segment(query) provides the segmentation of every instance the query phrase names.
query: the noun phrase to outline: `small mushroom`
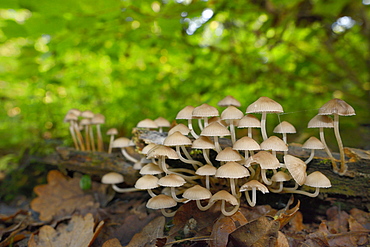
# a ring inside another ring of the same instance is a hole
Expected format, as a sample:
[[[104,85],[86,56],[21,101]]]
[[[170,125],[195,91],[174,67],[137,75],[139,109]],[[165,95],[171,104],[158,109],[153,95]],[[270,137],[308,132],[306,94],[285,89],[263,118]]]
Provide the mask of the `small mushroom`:
[[[235,143],[236,139],[235,128],[234,124],[234,120],[238,120],[242,118],[244,116],[243,112],[234,106],[228,106],[221,114],[221,119],[224,120],[225,120],[229,127],[231,133],[231,137],[232,143]]]
[[[163,177],[158,180],[158,185],[165,187],[169,187],[171,190],[171,195],[173,199],[177,202],[182,202],[185,200],[177,198],[175,188],[179,187],[185,184],[187,182],[181,176],[174,174],[170,174]]]
[[[241,165],[233,161],[230,161],[225,164],[219,167],[216,172],[215,177],[222,178],[229,178],[230,182],[231,194],[236,197],[238,197],[236,185],[237,184],[234,180],[250,176],[249,170],[244,167]]]
[[[306,149],[310,149],[311,151],[309,158],[304,162],[307,164],[312,160],[314,156],[315,150],[325,149],[325,147],[323,143],[318,139],[317,138],[312,136],[302,145],[302,148]]]
[[[222,149],[219,143],[218,137],[227,136],[231,135],[230,131],[225,127],[218,122],[214,122],[210,124],[203,129],[200,135],[203,136],[213,137],[215,146],[218,153],[221,152]]]
[[[196,185],[188,189],[183,193],[183,197],[189,200],[195,200],[198,208],[202,211],[209,209],[209,207],[205,206],[204,207],[201,203],[201,199],[202,200],[210,199],[212,197],[212,193],[207,189],[199,185]]]
[[[188,127],[189,131],[194,138],[197,139],[199,137],[195,132],[193,128],[192,121],[193,118],[192,113],[194,109],[194,107],[192,106],[187,106],[185,107],[179,111],[176,117],[176,119],[183,119],[188,121]]]
[[[213,205],[215,202],[221,200],[221,212],[226,216],[230,216],[234,214],[238,211],[240,204],[236,197],[232,195],[228,192],[225,190],[220,190],[211,197],[209,203]],[[226,202],[227,202],[234,206],[234,208],[230,211],[226,211]]]
[[[171,127],[169,126],[171,125],[170,122],[168,120],[162,117],[159,117],[153,121],[158,125],[159,129],[160,134],[161,133],[163,132],[163,128]]]
[[[261,123],[259,119],[253,115],[252,114],[248,114],[244,116],[244,117],[239,120],[237,127],[240,128],[248,128],[248,136],[249,138],[253,138],[252,128],[261,128]]]
[[[196,174],[202,176],[206,176],[206,187],[209,191],[210,187],[210,176],[214,176],[216,174],[217,168],[209,164],[207,164],[201,167],[196,170]]]
[[[133,142],[129,139],[125,137],[120,137],[116,139],[115,139],[112,144],[112,148],[120,148],[121,150],[121,152],[126,159],[134,163],[138,162],[138,160],[130,155],[128,153],[125,148],[132,146],[134,146]]]
[[[241,186],[240,191],[241,192],[245,192],[245,195],[249,205],[252,207],[254,207],[256,203],[256,198],[257,198],[256,194],[257,190],[261,191],[264,194],[269,192],[268,188],[264,185],[256,180],[252,180],[248,182]],[[252,192],[252,199],[251,199],[248,191],[251,190]]]
[[[97,136],[97,150],[100,152],[104,152],[103,139],[101,131],[101,124],[104,124],[105,122],[105,116],[101,114],[94,114],[94,116],[91,120],[91,124],[95,125],[96,126]]]
[[[138,179],[135,184],[135,188],[141,190],[147,190],[149,194],[151,197],[155,197],[156,196],[152,190],[153,189],[159,187],[158,182],[159,179],[153,175],[147,174]]]
[[[121,193],[130,192],[139,191],[138,189],[134,188],[120,188],[115,184],[118,184],[124,182],[124,178],[121,174],[114,172],[109,172],[102,177],[101,182],[104,184],[111,184],[113,189],[117,192]]]
[[[160,194],[148,200],[146,207],[150,209],[160,209],[162,213],[165,217],[172,217],[175,215],[176,211],[171,212],[167,212],[165,209],[169,208],[174,207],[178,204],[177,203],[172,197],[162,194]]]
[[[219,116],[219,112],[218,112],[217,108],[214,107],[208,104],[204,103],[204,104],[194,108],[192,112],[192,117],[195,118],[199,118],[198,122],[199,124],[200,129],[203,130],[203,128],[207,127],[208,125],[208,118],[212,117]],[[200,119],[203,119],[203,125],[200,120]]]
[[[118,130],[116,128],[112,128],[110,129],[105,133],[110,136],[110,140],[108,150],[109,155],[112,151],[112,144],[114,140],[114,136],[118,134]]]

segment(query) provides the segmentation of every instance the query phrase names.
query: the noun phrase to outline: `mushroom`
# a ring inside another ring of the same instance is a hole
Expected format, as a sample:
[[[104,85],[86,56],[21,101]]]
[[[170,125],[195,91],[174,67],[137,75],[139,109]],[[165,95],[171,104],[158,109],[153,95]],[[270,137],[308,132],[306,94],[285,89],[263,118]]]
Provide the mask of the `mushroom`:
[[[261,122],[261,129],[263,140],[265,140],[268,138],[266,128],[266,114],[269,113],[282,113],[283,109],[281,105],[275,101],[267,97],[262,96],[257,100],[247,107],[246,113],[262,113]]]
[[[306,163],[300,159],[289,154],[284,156],[284,161],[285,167],[286,167],[297,184],[301,186],[306,180],[307,175],[306,172]]]
[[[247,167],[253,163],[256,163],[260,165],[261,169],[261,177],[263,181],[266,185],[271,185],[272,183],[271,181],[267,179],[266,175],[266,171],[267,169],[271,169],[275,170],[281,166],[279,161],[275,156],[270,153],[266,151],[259,151],[259,152],[248,158],[245,165]]]
[[[92,151],[96,151],[96,147],[95,146],[93,130],[90,124],[88,127],[89,137],[91,148]],[[86,118],[91,120],[94,116],[94,114],[93,112],[89,110],[84,110],[86,111],[81,112],[81,117]]]
[[[160,134],[161,133],[163,132],[163,128],[166,127],[170,127],[171,124],[170,123],[168,120],[162,117],[159,117],[153,121],[158,125],[159,129]]]
[[[286,121],[283,121],[275,127],[273,131],[274,133],[278,133],[283,135],[283,141],[287,144],[288,144],[287,139],[287,134],[292,134],[296,133],[296,130],[294,126],[290,123]]]
[[[207,164],[201,167],[196,170],[196,174],[202,176],[206,176],[206,188],[209,189],[210,189],[210,176],[214,176],[216,173],[217,169],[213,166],[209,164]]]
[[[151,190],[158,187],[159,187],[158,182],[159,179],[153,175],[149,174],[146,174],[138,179],[135,184],[135,188],[141,190],[147,190],[149,194],[151,197],[155,197],[157,195]]]
[[[139,121],[136,126],[138,128],[149,129],[147,130],[152,129],[158,129],[158,127],[157,123],[150,119],[146,118],[146,119]]]
[[[114,140],[114,136],[118,134],[118,130],[116,128],[112,128],[110,129],[105,133],[110,136],[110,140],[108,150],[109,155],[112,151],[112,144]]]
[[[221,200],[221,212],[226,216],[230,216],[234,214],[238,211],[240,204],[236,197],[230,194],[230,193],[225,190],[220,190],[211,197],[209,203],[211,206],[217,201]],[[227,202],[234,206],[234,208],[230,211],[226,211],[226,202]],[[207,204],[206,208],[208,206]]]
[[[134,145],[131,140],[125,137],[120,137],[116,139],[115,139],[112,144],[112,148],[120,148],[121,150],[121,152],[126,159],[134,163],[138,162],[138,160],[127,153],[126,149],[125,148],[127,147],[134,146]]]
[[[93,124],[96,126],[97,136],[97,149],[99,152],[103,152],[104,151],[104,147],[102,135],[101,130],[101,124],[104,124],[105,122],[105,116],[101,114],[95,114],[93,118],[91,120],[91,124]]]
[[[199,118],[198,121],[200,129],[203,130],[203,126],[204,128],[208,126],[208,118],[211,117],[219,116],[219,112],[218,112],[217,108],[214,107],[208,104],[204,103],[204,104],[194,108],[192,112],[192,117],[195,118]],[[202,126],[201,119],[203,119],[203,124]]]
[[[233,148],[234,150],[243,151],[244,151],[244,156],[245,162],[249,157],[249,151],[254,151],[259,150],[261,149],[259,144],[253,139],[247,136],[245,136],[241,138],[234,143]],[[255,173],[255,171],[252,166],[248,166],[247,168],[249,169],[251,173],[251,177],[253,177]]]
[[[74,125],[75,123],[78,119],[78,117],[74,114],[72,112],[68,112],[65,116],[63,121],[69,123],[69,131],[71,135],[72,139],[74,143],[75,149],[78,150],[80,149],[78,143],[76,136],[75,130],[74,129]]]
[[[165,209],[173,207],[177,205],[177,202],[171,197],[166,195],[160,194],[148,200],[146,207],[150,209],[160,209],[162,213],[165,217],[172,217],[175,215],[176,211],[171,212],[171,213],[166,211]]]
[[[264,150],[271,150],[273,155],[276,157],[276,151],[284,151],[285,154],[288,150],[287,144],[277,136],[270,136],[269,138],[263,141],[260,145],[261,149]]]
[[[234,124],[234,120],[238,120],[242,118],[244,116],[243,112],[234,106],[228,106],[221,114],[221,119],[226,121],[226,122],[229,126],[230,131],[231,133],[231,137],[232,143],[235,143],[236,139],[235,128]]]
[[[199,210],[204,211],[208,209],[207,206],[202,206],[200,200],[203,200],[208,199],[212,197],[212,193],[207,189],[199,185],[196,185],[188,189],[183,193],[183,197],[189,200],[195,200],[198,208]]]
[[[283,182],[291,180],[291,176],[288,174],[282,171],[278,171],[278,172],[274,174],[271,178],[271,181],[277,183],[278,183],[279,187],[278,189],[274,189],[270,187],[269,188],[270,191],[276,193],[280,193],[283,189]]]
[[[85,136],[85,143],[86,151],[91,151],[91,147],[89,129],[91,125],[91,119],[87,118],[83,118],[85,119],[81,119],[81,122],[80,120],[79,124],[83,130],[84,128]]]
[[[187,182],[181,176],[174,174],[170,174],[163,177],[158,180],[158,185],[165,187],[170,187],[171,191],[171,195],[173,199],[177,202],[182,202],[185,200],[177,198],[175,188],[183,185]]]
[[[244,158],[239,154],[239,152],[235,150],[231,147],[226,147],[225,149],[218,153],[216,157],[215,156],[215,160],[219,161],[222,163],[224,163],[230,161],[240,161]]]
[[[304,162],[307,164],[312,160],[314,156],[315,150],[320,149],[325,149],[325,147],[323,143],[318,139],[317,138],[312,136],[302,145],[302,148],[306,149],[310,149],[311,151],[309,158]]]
[[[344,175],[347,170],[347,165],[346,165],[344,149],[339,130],[339,116],[351,116],[355,115],[355,110],[349,104],[342,100],[337,98],[333,98],[335,99],[330,100],[319,109],[319,115],[333,115],[334,117],[334,131],[340,152],[341,164],[340,168],[338,172],[339,175]]]
[[[200,149],[202,150],[203,156],[207,164],[213,165],[212,162],[209,157],[209,150],[212,149],[214,150],[215,149],[215,145],[214,144],[208,137],[204,136],[200,136],[200,137],[193,141],[192,146],[193,149]]]
[[[203,129],[200,135],[203,136],[213,137],[215,146],[218,153],[222,151],[218,138],[220,136],[227,136],[231,135],[230,131],[225,127],[223,126],[218,122],[214,122],[210,124]]]
[[[109,172],[102,177],[101,182],[101,183],[106,184],[111,184],[113,189],[117,192],[121,193],[137,191],[139,190],[135,188],[120,188],[115,184],[118,184],[124,182],[124,178],[121,174],[114,172]]]
[[[171,173],[170,172],[167,168],[165,161],[166,158],[171,159],[179,159],[179,157],[175,150],[172,149],[172,148],[162,145],[158,144],[153,147],[153,148],[149,150],[147,154],[147,158],[150,159],[154,158],[158,159],[158,166],[167,174]]]
[[[226,107],[231,106],[240,107],[241,105],[241,103],[232,96],[230,95],[227,96],[218,102],[217,105],[221,107]]]
[[[256,203],[256,191],[258,190],[262,192],[264,194],[269,192],[268,188],[264,185],[256,180],[251,180],[241,186],[240,191],[241,192],[245,192],[245,196],[247,200],[249,205],[252,207],[254,207]],[[252,199],[251,199],[248,191],[251,190],[252,192]]]
[[[192,113],[194,109],[194,107],[192,106],[187,106],[178,112],[176,119],[184,119],[188,121],[188,127],[190,132],[192,136],[196,139],[198,138],[198,136],[195,132],[192,125],[192,120],[193,118]]]
[[[261,123],[259,119],[253,115],[252,114],[248,114],[239,120],[237,128],[248,128],[248,137],[253,138],[252,129],[253,128],[261,128]]]
[[[294,193],[305,195],[310,197],[314,197],[318,196],[320,188],[327,188],[331,187],[331,183],[330,181],[325,175],[318,171],[315,171],[308,175],[304,184],[304,185],[316,188],[314,193],[310,193],[306,191],[296,190],[283,191],[283,192]]]
[[[152,163],[149,163],[145,165],[140,169],[139,173],[142,175],[155,175],[160,174],[164,172],[160,167],[159,169],[159,166],[151,162]]]
[[[190,129],[186,126],[183,124],[177,124],[177,125],[173,127],[168,131],[168,135],[170,135],[177,131],[178,131],[182,134],[186,136],[190,131]]]
[[[231,193],[233,196],[238,197],[235,179],[237,179],[250,176],[249,170],[245,168],[241,165],[233,161],[230,161],[225,164],[219,167],[216,172],[215,177],[222,178],[228,178],[230,179],[230,183]]]

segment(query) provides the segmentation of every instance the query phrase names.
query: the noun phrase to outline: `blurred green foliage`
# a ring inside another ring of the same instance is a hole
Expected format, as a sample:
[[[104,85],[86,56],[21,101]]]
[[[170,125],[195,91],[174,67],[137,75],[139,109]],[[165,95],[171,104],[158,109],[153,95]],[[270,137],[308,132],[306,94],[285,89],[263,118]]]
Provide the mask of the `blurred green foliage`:
[[[370,46],[370,6],[357,1],[347,0],[261,0],[234,1],[166,0],[161,1],[113,0],[80,1],[66,0],[2,0],[0,5],[0,147],[5,149],[31,145],[44,139],[63,138],[71,146],[71,141],[68,136],[68,125],[63,122],[63,117],[71,107],[104,114],[107,119],[102,131],[112,127],[119,128],[121,136],[130,136],[131,128],[144,118],[154,119],[161,116],[172,121],[179,110],[188,105],[196,106],[205,103],[216,106],[217,102],[227,95],[232,95],[242,103],[242,111],[260,96],[268,96],[282,104],[287,114],[269,118],[270,130],[280,121],[286,120],[295,125],[299,133],[289,140],[302,141],[317,131],[306,128],[308,121],[316,114],[319,107],[333,97],[342,98],[356,109],[357,116],[342,119],[341,127],[345,146],[368,147],[369,134]],[[344,15],[354,22],[352,26],[345,22]]]

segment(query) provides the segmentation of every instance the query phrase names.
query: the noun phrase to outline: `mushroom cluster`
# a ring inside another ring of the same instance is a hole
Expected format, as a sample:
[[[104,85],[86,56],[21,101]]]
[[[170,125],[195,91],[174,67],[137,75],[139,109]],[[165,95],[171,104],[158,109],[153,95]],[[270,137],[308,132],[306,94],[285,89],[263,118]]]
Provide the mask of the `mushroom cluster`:
[[[230,95],[219,101],[218,106],[226,108],[220,113],[217,108],[207,104],[203,104],[197,107],[187,106],[178,112],[176,118],[179,122],[166,133],[162,128],[171,126],[161,118],[162,125],[153,120],[147,119],[140,121],[136,127],[141,129],[156,130],[164,137],[153,142],[146,140],[146,145],[141,151],[142,159],[139,161],[131,159],[142,176],[135,184],[135,188],[139,190],[147,190],[151,198],[147,204],[148,208],[159,209],[168,217],[173,216],[176,211],[168,212],[168,208],[173,208],[179,203],[185,203],[194,199],[199,209],[203,211],[212,207],[217,201],[221,201],[221,212],[227,216],[234,214],[238,209],[243,197],[252,208],[257,202],[257,193],[295,193],[313,197],[318,195],[320,188],[331,188],[330,180],[318,170],[307,175],[306,169],[308,164],[313,158],[316,149],[324,149],[332,160],[334,171],[344,175],[346,168],[345,161],[341,150],[341,164],[339,169],[324,140],[323,128],[334,128],[339,147],[342,148],[338,126],[338,115],[354,115],[354,109],[342,109],[345,105],[342,100],[334,99],[334,103],[329,102],[320,108],[319,115],[309,122],[308,128],[320,128],[320,139],[311,136],[302,147],[310,150],[311,154],[309,158],[304,161],[288,153],[288,134],[297,132],[293,125],[285,121],[281,122],[272,132],[278,134],[269,136],[266,126],[267,114],[279,114],[283,112],[283,107],[275,101],[267,97],[261,97],[247,107],[244,114],[239,108],[242,104]],[[302,185],[314,188],[312,193],[299,189]],[[249,133],[245,136],[238,136],[238,132],[242,133],[242,128],[247,128]],[[253,129],[260,129],[262,142],[258,144],[259,137]],[[328,115],[334,115],[334,122]],[[202,154],[194,157],[191,153]],[[322,123],[313,122],[320,119]],[[329,111],[328,105],[334,108]],[[261,114],[260,120],[257,115]]]

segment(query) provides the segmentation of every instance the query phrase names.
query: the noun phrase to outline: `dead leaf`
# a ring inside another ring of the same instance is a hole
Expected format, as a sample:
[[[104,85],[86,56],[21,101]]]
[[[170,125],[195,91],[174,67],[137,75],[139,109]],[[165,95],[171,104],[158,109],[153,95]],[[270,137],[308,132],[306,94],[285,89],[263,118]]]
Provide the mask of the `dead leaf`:
[[[279,222],[268,216],[262,216],[256,220],[252,221],[237,229],[229,235],[229,239],[234,246],[243,247],[251,246],[256,247],[265,247],[269,246],[273,247],[277,245],[278,234],[280,226]]]
[[[101,246],[104,247],[122,247],[122,246],[120,242],[117,238],[113,238],[113,239],[108,240]]]
[[[239,227],[243,226],[244,225],[248,222],[242,213],[238,211],[233,215],[228,217],[222,215],[213,225],[213,227],[209,243],[210,247],[223,247],[227,245],[228,241],[229,234],[233,232]]]
[[[156,245],[156,239],[158,238],[162,238],[164,230],[165,218],[164,216],[159,216],[150,222],[144,227],[140,233],[135,234],[131,241],[130,242],[126,247],[155,247]]]
[[[292,201],[290,200],[287,205],[284,209],[280,210],[273,216],[280,224],[280,229],[288,223],[295,215],[298,211],[300,206],[300,202],[298,199],[297,205],[292,208],[289,208],[292,203]]]
[[[28,247],[43,247],[47,246],[54,247],[65,247],[69,246],[78,247],[85,247],[90,245],[100,231],[103,224],[103,221],[99,223],[99,224],[94,233],[95,223],[92,214],[88,213],[85,217],[74,215],[68,224],[61,224],[55,229],[48,225],[41,227],[38,234],[32,234],[28,242]]]
[[[293,217],[291,219],[289,223],[290,227],[289,229],[293,231],[298,232],[299,232],[306,228],[305,227],[303,223],[303,216],[301,212],[299,211],[297,211]]]
[[[58,171],[53,170],[48,173],[47,178],[48,184],[36,186],[33,191],[39,196],[31,201],[31,208],[35,211],[40,213],[39,219],[47,222],[58,217],[65,215],[70,215],[78,210],[90,208],[98,208],[99,204],[95,202],[92,196],[85,193],[79,186],[79,178],[70,179],[66,177]]]
[[[369,230],[370,230],[370,213],[368,212],[366,212],[356,208],[354,208],[350,210],[350,215],[358,222],[364,227]]]

